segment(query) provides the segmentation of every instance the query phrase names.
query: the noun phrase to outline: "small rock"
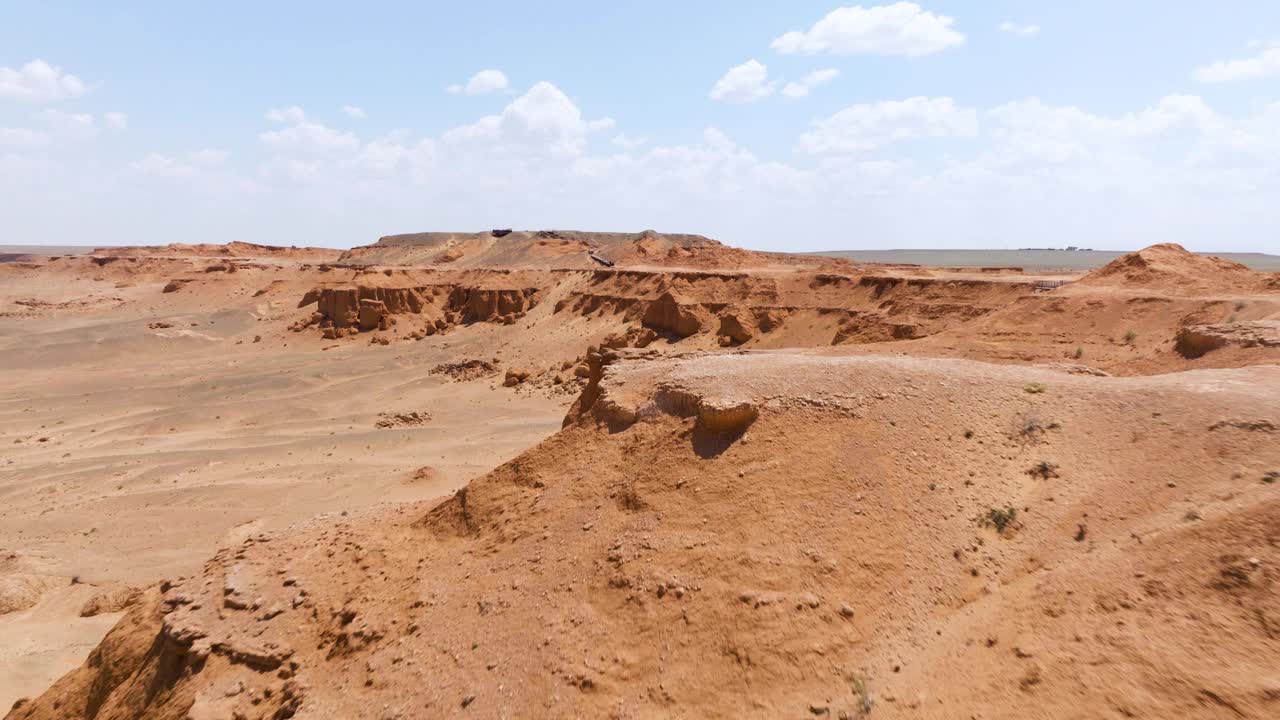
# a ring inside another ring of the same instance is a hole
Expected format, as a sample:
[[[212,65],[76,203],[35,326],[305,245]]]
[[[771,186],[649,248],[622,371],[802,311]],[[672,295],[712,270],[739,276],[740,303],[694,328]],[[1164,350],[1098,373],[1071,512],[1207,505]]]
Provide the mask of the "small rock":
[[[853,608],[847,604],[842,604],[840,607],[840,614],[847,618],[854,618],[855,612]]]

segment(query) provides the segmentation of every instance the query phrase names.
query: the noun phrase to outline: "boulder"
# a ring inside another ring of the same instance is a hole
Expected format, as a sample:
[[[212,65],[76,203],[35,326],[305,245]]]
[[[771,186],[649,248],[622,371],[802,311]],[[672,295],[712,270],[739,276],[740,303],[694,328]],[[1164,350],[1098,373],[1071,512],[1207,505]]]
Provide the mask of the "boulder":
[[[651,329],[668,331],[681,338],[692,336],[702,330],[703,322],[697,311],[696,305],[683,302],[669,291],[647,306],[641,324]]]
[[[387,312],[386,306],[382,301],[370,299],[361,299],[359,302],[358,319],[359,327],[361,331],[373,330],[383,326],[382,321]]]

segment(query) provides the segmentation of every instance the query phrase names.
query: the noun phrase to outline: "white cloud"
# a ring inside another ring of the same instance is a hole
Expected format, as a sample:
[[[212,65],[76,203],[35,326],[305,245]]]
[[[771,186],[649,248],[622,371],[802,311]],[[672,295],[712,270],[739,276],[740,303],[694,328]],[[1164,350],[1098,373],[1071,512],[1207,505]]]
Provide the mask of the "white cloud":
[[[760,193],[772,192],[775,186],[786,186],[793,190],[801,186],[800,173],[779,164],[762,162],[753,154],[741,147],[719,128],[710,127],[705,129],[699,142],[676,145],[655,146],[642,153],[586,156],[575,159],[565,183],[576,183],[578,194],[605,192],[606,197],[625,197],[629,206],[648,208],[661,208],[688,203],[702,204],[708,201],[737,206],[753,206]]]
[[[1111,116],[1093,114],[1073,106],[1049,106],[1035,97],[1003,104],[992,109],[987,113],[1007,129],[1033,132],[1041,136],[1061,139],[1112,138],[1123,140],[1147,139],[1176,129],[1194,129],[1204,132],[1214,132],[1225,128],[1225,121],[1198,96],[1171,95],[1160,99],[1155,106],[1140,111]]]
[[[70,113],[52,109],[46,109],[34,115],[38,120],[47,127],[54,136],[71,140],[87,140],[96,137],[99,131],[95,119],[91,114],[77,113]]]
[[[197,177],[209,163],[202,162],[191,154],[184,158],[157,153],[151,153],[144,158],[131,164],[128,170],[131,175],[166,179],[187,179]]]
[[[0,146],[32,148],[44,146],[56,146],[62,141],[84,141],[93,139],[99,135],[100,129],[97,119],[90,113],[70,113],[50,108],[35,113],[31,116],[41,128],[0,128]],[[107,112],[102,117],[102,126],[112,130],[123,130],[127,125],[127,116],[117,112]]]
[[[921,138],[964,138],[976,136],[978,129],[977,114],[973,109],[958,108],[951,97],[914,97],[899,101],[884,101],[850,106],[826,118],[815,121],[814,126],[800,137],[799,147],[803,152],[814,154],[864,152],[901,140]]]
[[[305,119],[305,113],[299,106],[290,106],[288,107],[272,109],[267,112],[266,117],[269,121],[280,123],[302,123]]]
[[[835,79],[840,73],[839,69],[828,68],[811,72],[800,80],[787,83],[782,90],[783,95],[792,98],[800,98],[808,96],[812,90]]]
[[[1111,183],[1103,169],[1124,165],[1145,167],[1163,164],[1218,162],[1243,153],[1256,161],[1263,157],[1268,135],[1280,141],[1280,134],[1262,124],[1235,122],[1212,109],[1199,96],[1169,95],[1143,110],[1114,115],[1096,114],[1074,106],[1050,106],[1034,97],[1004,104],[985,112],[991,128],[989,147],[981,161],[989,168],[1032,167],[1048,173],[1060,166],[1077,165],[1084,176],[1097,172],[1097,183]]]
[[[587,123],[587,130],[593,132],[611,129],[616,126],[616,121],[613,117],[606,116]]]
[[[282,110],[274,110],[268,113],[268,119],[279,122],[292,122],[290,126],[277,130],[263,132],[259,136],[260,141],[269,148],[275,151],[299,152],[317,154],[353,151],[361,145],[354,134],[340,131],[305,119],[305,113],[299,108],[293,107]]]
[[[214,149],[203,149],[189,153],[188,158],[195,164],[207,167],[224,165],[228,152]]]
[[[352,105],[344,105],[342,109],[347,116],[357,119],[363,119],[366,117],[366,113],[361,107]]]
[[[900,2],[890,5],[869,7],[855,6],[836,8],[806,31],[790,31],[774,40],[770,47],[782,54],[815,54],[825,52],[836,54],[871,54],[917,56],[929,55],[964,43],[965,36],[952,28],[953,18],[934,14],[911,2]]]
[[[103,115],[103,122],[106,127],[111,130],[120,131],[127,129],[128,125],[128,115],[122,112],[108,112]]]
[[[1016,35],[1022,37],[1030,37],[1039,34],[1041,27],[1035,24],[1021,24],[1011,21],[1001,22],[998,28],[1001,32]]]
[[[0,147],[21,148],[30,148],[48,144],[50,139],[47,133],[25,128],[6,128],[0,127]]]
[[[509,86],[508,78],[502,71],[494,69],[485,69],[474,74],[465,85],[454,84],[448,87],[448,92],[455,94],[465,94],[470,96],[488,94],[507,90]]]
[[[478,141],[522,148],[526,150],[577,153],[584,147],[587,133],[594,128],[583,120],[581,111],[573,101],[551,82],[541,81],[514,100],[499,114],[480,118],[477,122],[447,131],[441,139],[450,144],[463,144]],[[602,124],[598,129],[612,126]]]
[[[752,59],[730,69],[715,84],[709,93],[710,99],[733,103],[747,103],[760,100],[773,94],[777,90],[778,81],[769,81],[767,66]]]
[[[1271,47],[1251,58],[1239,60],[1217,62],[1195,69],[1194,78],[1200,82],[1217,83],[1257,79],[1280,74],[1280,47]]]
[[[700,232],[736,244],[798,251],[829,242],[831,227],[858,227],[862,243],[884,246],[1067,245],[1087,235],[1095,247],[1131,247],[1152,237],[1218,249],[1268,249],[1264,228],[1280,225],[1280,101],[1255,112],[1223,113],[1196,96],[1171,95],[1123,112],[1103,112],[1027,98],[980,110],[945,97],[868,102],[819,119],[798,140],[790,157],[760,156],[719,128],[709,128],[682,140],[650,141],[599,112],[589,121],[575,101],[551,83],[539,83],[495,113],[436,136],[349,132],[325,126],[295,107],[275,112],[257,146],[237,155],[235,164],[217,149],[145,156],[119,170],[84,146],[63,145],[53,127],[107,126],[106,115],[35,116],[29,127],[0,130],[0,183],[13,233],[46,243],[95,227],[135,242],[164,242],[163,227],[187,219],[195,242],[233,237],[262,241],[302,232],[310,243],[363,243],[394,228],[486,227],[499,221],[521,227],[590,227]],[[59,199],[72,192],[94,211],[59,215]],[[260,193],[270,202],[237,200]]]
[[[648,142],[647,138],[639,137],[634,137],[626,133],[619,133],[610,140],[613,145],[629,151],[634,150],[642,146]]]
[[[87,88],[80,79],[40,59],[36,59],[17,69],[6,67],[0,67],[0,99],[29,103],[44,103],[78,97],[86,92]]]
[[[150,182],[166,189],[180,188],[180,192],[196,191],[200,193],[239,194],[260,192],[265,188],[256,181],[237,174],[226,165],[227,153],[221,150],[207,148],[176,155],[152,153],[127,165],[122,174],[132,185],[146,187]],[[220,205],[218,212],[230,212],[229,208]]]

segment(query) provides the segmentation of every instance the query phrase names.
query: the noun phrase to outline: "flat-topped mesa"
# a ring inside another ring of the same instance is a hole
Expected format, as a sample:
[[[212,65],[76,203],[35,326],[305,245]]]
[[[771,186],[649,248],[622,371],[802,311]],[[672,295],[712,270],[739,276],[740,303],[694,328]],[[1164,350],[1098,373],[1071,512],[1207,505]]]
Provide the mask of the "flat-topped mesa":
[[[480,232],[427,232],[383,236],[374,244],[355,248],[343,254],[342,262],[361,264],[473,267],[512,267],[585,269],[616,265],[711,268],[742,268],[772,265],[793,265],[835,266],[840,264],[828,258],[750,251],[732,247],[699,235],[675,233],[661,233],[651,230],[636,233],[590,232],[567,230],[502,230]]]

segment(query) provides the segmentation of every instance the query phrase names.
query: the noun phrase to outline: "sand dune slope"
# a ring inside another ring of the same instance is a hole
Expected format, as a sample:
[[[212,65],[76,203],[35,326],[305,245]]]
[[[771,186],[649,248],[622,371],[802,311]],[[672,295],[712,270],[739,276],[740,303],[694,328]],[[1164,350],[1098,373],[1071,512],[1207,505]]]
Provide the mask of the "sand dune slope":
[[[1280,367],[1266,366],[1139,378],[1101,378],[958,360],[838,356],[829,351],[660,356],[645,350],[593,356],[593,379],[560,433],[438,503],[306,524],[222,550],[196,575],[164,585],[134,609],[84,666],[11,718],[638,717],[1121,717],[1272,717],[1280,706],[1280,604],[1275,586],[1279,547]]]

